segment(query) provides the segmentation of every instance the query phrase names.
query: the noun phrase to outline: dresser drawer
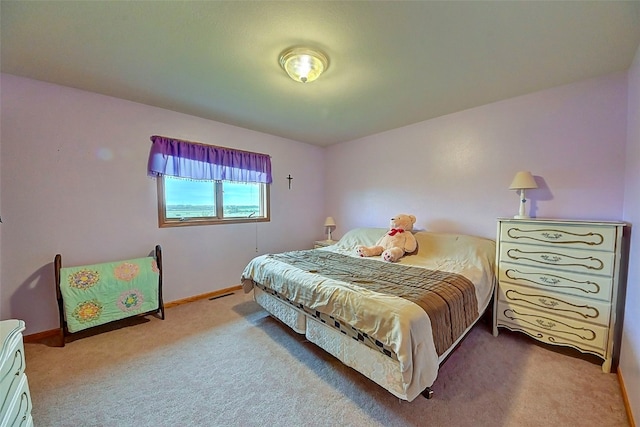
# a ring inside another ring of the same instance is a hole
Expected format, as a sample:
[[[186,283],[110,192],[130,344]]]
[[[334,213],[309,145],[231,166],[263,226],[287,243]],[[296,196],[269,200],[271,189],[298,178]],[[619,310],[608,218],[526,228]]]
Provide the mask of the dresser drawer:
[[[12,397],[18,388],[21,377],[24,377],[25,363],[22,336],[19,334],[11,336],[7,346],[2,353],[2,358],[0,368],[0,414],[6,413]],[[0,421],[0,426],[3,424]]]
[[[608,335],[608,328],[601,326],[590,324],[567,318],[552,315],[535,310],[514,305],[513,304],[500,304],[497,318],[499,324],[502,322],[516,326],[524,330],[544,332],[553,336],[549,339],[551,343],[559,344],[563,344],[567,341],[572,342],[580,348],[589,348],[593,350],[602,351],[606,348]]]
[[[6,409],[3,407],[0,420],[0,427],[21,426],[28,425],[31,417],[32,404],[29,391],[27,379],[26,375],[22,374],[16,381],[17,388],[15,392],[5,403]]]
[[[500,240],[506,242],[515,242],[525,244],[538,244],[549,245],[566,248],[588,249],[601,251],[614,252],[616,240],[616,229],[613,227],[603,227],[583,225],[569,225],[555,226],[552,224],[547,224],[543,223],[528,223],[506,224],[502,227]]]
[[[32,426],[31,410],[32,406],[25,370],[25,361],[22,334],[26,327],[22,320],[10,319],[0,321],[0,341],[2,345],[0,352],[0,427],[17,426]]]
[[[504,303],[526,307],[541,311],[553,316],[562,316],[571,318],[579,321],[583,321],[598,324],[608,328],[610,311],[610,304],[593,300],[572,297],[572,296],[548,292],[520,286],[509,283],[502,283],[499,289],[498,298]]]
[[[613,274],[615,263],[615,254],[610,252],[604,252],[588,251],[557,247],[552,248],[543,246],[527,245],[521,245],[509,242],[500,242],[500,260],[503,262],[509,262],[526,265],[567,270],[575,272],[610,276]]]
[[[555,271],[547,268],[543,269],[536,266],[518,265],[511,263],[499,262],[499,280],[501,285],[508,282],[516,284],[534,287],[544,290],[563,293],[580,297],[594,298],[602,301],[609,302],[611,298],[612,281],[611,277],[573,273],[566,271]]]

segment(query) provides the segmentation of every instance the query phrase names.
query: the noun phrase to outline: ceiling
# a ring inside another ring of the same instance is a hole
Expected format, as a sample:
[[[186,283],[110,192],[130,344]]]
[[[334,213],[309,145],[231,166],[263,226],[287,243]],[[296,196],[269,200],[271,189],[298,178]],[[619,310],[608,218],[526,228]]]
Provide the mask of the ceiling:
[[[640,42],[640,1],[558,1],[554,2],[416,1],[365,2],[361,1],[204,1],[1,1],[1,72],[100,93],[316,145],[325,146],[362,137],[507,98],[628,69]],[[328,70],[315,82],[304,84],[291,81],[277,63],[279,52],[297,44],[320,48],[331,58]]]

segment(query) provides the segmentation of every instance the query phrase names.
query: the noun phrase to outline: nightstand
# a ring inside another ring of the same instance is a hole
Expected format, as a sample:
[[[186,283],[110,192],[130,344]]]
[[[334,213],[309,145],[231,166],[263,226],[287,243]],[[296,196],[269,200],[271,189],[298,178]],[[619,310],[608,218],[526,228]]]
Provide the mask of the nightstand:
[[[334,244],[338,242],[335,240],[321,240],[319,241],[315,241],[314,244],[314,249],[316,249],[333,245]]]

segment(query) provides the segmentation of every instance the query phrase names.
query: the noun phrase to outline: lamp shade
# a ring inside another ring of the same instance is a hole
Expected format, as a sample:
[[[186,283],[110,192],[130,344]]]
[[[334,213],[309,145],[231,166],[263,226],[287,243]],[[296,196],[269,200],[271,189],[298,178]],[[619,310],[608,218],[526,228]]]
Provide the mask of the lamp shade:
[[[281,53],[279,58],[279,62],[281,66],[292,79],[298,82],[307,83],[315,80],[327,69],[329,64],[327,56],[323,53],[317,50],[303,47],[295,47],[286,50]]]
[[[335,227],[336,225],[335,221],[334,221],[333,217],[327,217],[324,224],[325,227]]]
[[[522,189],[534,189],[538,188],[537,184],[531,173],[528,171],[520,171],[516,173],[516,174],[511,183],[509,189],[515,190]]]

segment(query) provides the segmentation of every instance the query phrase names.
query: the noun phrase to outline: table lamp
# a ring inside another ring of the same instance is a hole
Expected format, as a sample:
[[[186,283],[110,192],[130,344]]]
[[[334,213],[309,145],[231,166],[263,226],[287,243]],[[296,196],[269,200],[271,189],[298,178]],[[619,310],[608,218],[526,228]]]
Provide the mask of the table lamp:
[[[331,235],[332,229],[336,228],[336,224],[333,218],[334,217],[327,217],[325,221],[324,226],[327,230],[327,240],[329,241],[333,240]]]
[[[526,198],[525,197],[525,189],[534,189],[538,188],[535,180],[532,175],[529,171],[520,171],[516,173],[516,174],[509,188],[513,190],[519,190],[520,194],[520,199],[519,214],[513,217],[517,219],[521,219],[530,218],[528,214],[526,214],[525,209]]]

